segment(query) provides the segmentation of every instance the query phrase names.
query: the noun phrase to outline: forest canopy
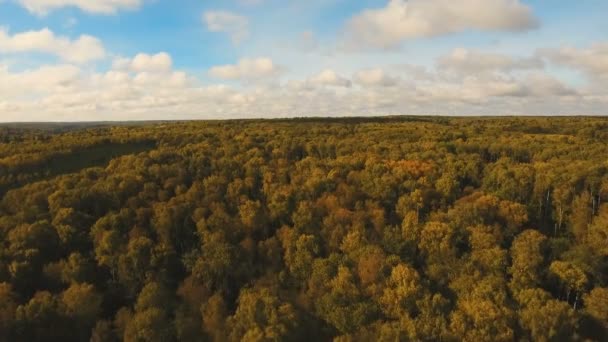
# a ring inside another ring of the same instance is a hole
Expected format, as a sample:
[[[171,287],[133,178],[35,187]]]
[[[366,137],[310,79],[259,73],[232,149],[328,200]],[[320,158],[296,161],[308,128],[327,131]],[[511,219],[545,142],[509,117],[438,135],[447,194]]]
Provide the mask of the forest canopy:
[[[374,118],[215,121],[82,126],[65,129],[0,125],[0,341],[507,341],[608,340],[608,118],[488,118],[392,117]]]

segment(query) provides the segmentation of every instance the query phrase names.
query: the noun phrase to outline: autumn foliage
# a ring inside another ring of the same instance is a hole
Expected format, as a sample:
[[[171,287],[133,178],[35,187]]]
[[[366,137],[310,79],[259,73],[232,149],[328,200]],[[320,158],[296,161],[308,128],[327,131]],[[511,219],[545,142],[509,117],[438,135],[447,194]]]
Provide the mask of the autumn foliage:
[[[156,123],[47,130],[43,126],[0,128],[0,341],[526,341],[606,341],[608,337],[608,121],[600,118],[458,118],[396,117],[371,119],[315,119]]]

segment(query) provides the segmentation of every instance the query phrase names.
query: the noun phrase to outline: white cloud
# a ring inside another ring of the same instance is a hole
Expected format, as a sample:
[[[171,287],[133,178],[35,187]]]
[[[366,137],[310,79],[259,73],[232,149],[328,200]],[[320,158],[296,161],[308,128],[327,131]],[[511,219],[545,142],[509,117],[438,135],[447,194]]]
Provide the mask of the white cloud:
[[[562,65],[579,70],[585,73],[593,79],[601,78],[604,79],[608,79],[608,43],[597,43],[588,48],[582,49],[571,47],[564,47],[556,49],[543,49],[539,50],[539,54],[554,63]]]
[[[526,88],[528,93],[532,96],[540,97],[547,96],[574,96],[579,95],[577,91],[567,86],[557,79],[548,74],[541,72],[535,72],[526,76],[524,80],[522,81]]]
[[[268,58],[258,58],[254,59],[244,58],[234,65],[227,65],[212,67],[209,71],[209,75],[215,78],[227,80],[254,80],[275,77],[281,73],[282,68],[281,68],[274,64],[272,60]]]
[[[342,87],[351,87],[352,83],[351,81],[339,75],[334,71],[330,69],[327,69],[322,71],[318,74],[310,78],[309,82],[316,85],[320,85]]]
[[[142,72],[137,74],[133,79],[134,83],[143,86],[148,85],[153,86],[159,82],[163,82],[165,87],[180,87],[185,85],[189,83],[189,78],[185,72],[179,71],[175,71],[167,74],[160,74],[152,72]]]
[[[394,68],[399,71],[404,72],[407,77],[413,80],[422,81],[426,81],[435,80],[437,76],[424,66],[415,65],[407,64],[400,64]]]
[[[460,77],[448,78],[439,73],[437,78],[432,81],[416,83],[420,98],[440,102],[457,102],[473,104],[485,104],[499,99],[504,103],[512,103],[524,101],[534,101],[552,99],[557,103],[561,99],[571,98],[578,95],[577,91],[565,85],[555,78],[541,71],[534,71],[519,77],[512,75],[490,74],[469,75]]]
[[[355,82],[363,86],[370,87],[374,87],[378,86],[383,87],[389,87],[397,85],[399,81],[399,79],[388,74],[383,70],[379,68],[368,69],[362,70],[356,73],[354,77]]]
[[[113,14],[120,10],[127,10],[139,8],[143,2],[142,0],[16,0],[30,12],[40,15],[44,15],[51,11],[64,7],[76,7],[88,13],[103,14]]]
[[[117,71],[94,73],[82,70],[76,73],[68,69],[51,72],[34,70],[27,75],[23,73],[10,73],[0,67],[0,108],[3,114],[0,120],[5,121],[31,120],[35,121],[54,120],[58,121],[99,120],[238,118],[265,117],[415,114],[535,114],[600,113],[608,103],[608,97],[601,95],[588,96],[583,100],[572,100],[572,95],[561,95],[549,86],[538,92],[543,94],[530,93],[530,89],[550,82],[501,78],[490,80],[472,77],[455,82],[424,82],[413,85],[403,82],[394,87],[329,87],[304,81],[296,81],[283,85],[232,88],[224,85],[203,86],[198,82],[171,82],[181,77],[176,73],[132,73]],[[34,99],[20,97],[26,91]],[[5,93],[3,88],[13,88],[12,93]],[[21,81],[10,85],[13,80]]]
[[[442,69],[468,74],[492,71],[503,71],[533,69],[540,69],[544,66],[541,59],[532,57],[528,58],[515,58],[510,56],[494,53],[487,53],[474,51],[462,48],[454,49],[450,54],[438,58],[437,66]]]
[[[212,32],[219,32],[228,34],[234,44],[238,44],[249,37],[249,21],[246,17],[227,11],[208,11],[203,14],[203,21],[206,25],[208,30]]]
[[[137,54],[133,59],[119,58],[113,62],[113,68],[119,70],[129,70],[137,72],[169,72],[172,68],[172,58],[167,52],[161,52],[153,55],[142,53]]]
[[[73,65],[50,65],[15,73],[10,73],[7,67],[0,67],[0,92],[4,98],[10,95],[21,96],[24,94],[31,96],[37,93],[59,92],[77,83],[81,75],[81,69]]]
[[[97,38],[86,35],[81,35],[77,40],[70,40],[69,38],[55,35],[53,32],[46,28],[39,31],[29,31],[15,34],[12,36],[5,30],[0,28],[0,53],[22,53],[33,52],[50,54],[72,63],[83,63],[104,58],[105,52],[103,45]]]
[[[108,119],[119,119],[129,115],[141,118],[152,115],[154,111],[163,111],[163,115],[167,115],[167,108],[178,108],[183,103],[193,103],[202,94],[204,87],[195,86],[193,79],[185,73],[180,71],[156,72],[134,72],[114,70],[99,73],[72,65],[56,65],[18,72],[12,72],[5,66],[0,68],[0,102],[7,111],[2,117],[1,121],[32,120],[95,120],[101,117]]]
[[[470,76],[456,82],[443,82],[423,84],[418,87],[421,97],[430,101],[454,102],[471,103],[486,103],[493,98],[500,97],[526,97],[526,92],[523,86],[513,80],[499,78],[491,79],[480,78]]]
[[[523,31],[535,28],[539,25],[530,8],[517,0],[396,0],[390,0],[385,8],[377,9],[369,9],[352,18],[347,27],[348,45],[355,47],[390,48],[398,46],[406,39],[435,36],[460,32],[468,30],[497,31]]]
[[[311,77],[294,77],[283,82],[245,82],[234,87],[226,85],[206,85],[188,73],[172,69],[169,56],[161,53],[117,60],[111,69],[101,72],[71,64],[50,65],[23,71],[15,64],[0,62],[0,121],[95,120],[171,119],[239,118],[262,117],[323,116],[412,114],[464,114],[487,115],[510,114],[603,114],[608,104],[608,91],[603,87],[578,89],[563,83],[543,69],[515,69],[504,66],[510,63],[481,63],[488,72],[469,74],[454,73],[440,68],[428,69],[413,65],[365,69],[354,73],[352,81],[361,86],[352,86],[350,81],[332,69],[325,70]],[[218,78],[249,81],[276,76],[279,68],[268,58],[242,60],[237,64],[214,68]],[[513,62],[527,58],[509,57]]]

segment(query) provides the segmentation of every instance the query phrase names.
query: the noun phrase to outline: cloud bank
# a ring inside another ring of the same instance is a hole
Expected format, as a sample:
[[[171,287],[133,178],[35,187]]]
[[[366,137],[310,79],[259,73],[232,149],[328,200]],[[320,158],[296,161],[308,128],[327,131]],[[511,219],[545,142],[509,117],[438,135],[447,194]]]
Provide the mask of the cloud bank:
[[[45,15],[54,10],[64,7],[75,7],[85,12],[96,14],[114,14],[121,10],[130,10],[139,8],[143,2],[142,0],[18,0],[19,5],[20,4],[29,11],[38,15]]]
[[[87,35],[81,35],[79,38],[72,40],[66,37],[55,35],[52,31],[47,28],[37,31],[28,31],[10,35],[8,31],[0,28],[0,52],[5,54],[31,52],[48,54],[56,56],[68,62],[79,63],[83,63],[103,58],[105,55],[105,50],[100,40],[94,37]]]
[[[529,7],[516,0],[390,0],[385,8],[365,10],[350,20],[346,28],[348,44],[352,47],[369,48],[393,48],[398,46],[408,39],[437,36],[461,32],[468,30],[521,32],[537,28],[540,24]]]

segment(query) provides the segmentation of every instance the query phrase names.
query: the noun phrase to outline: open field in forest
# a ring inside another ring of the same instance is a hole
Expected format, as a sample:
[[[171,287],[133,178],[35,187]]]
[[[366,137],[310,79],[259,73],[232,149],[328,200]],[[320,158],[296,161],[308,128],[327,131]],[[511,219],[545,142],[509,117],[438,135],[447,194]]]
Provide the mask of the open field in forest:
[[[451,341],[574,340],[607,341],[608,333],[608,118],[594,117],[381,117],[377,118],[304,118],[298,119],[0,125],[0,341],[163,341],[240,340],[338,341],[406,340]]]

